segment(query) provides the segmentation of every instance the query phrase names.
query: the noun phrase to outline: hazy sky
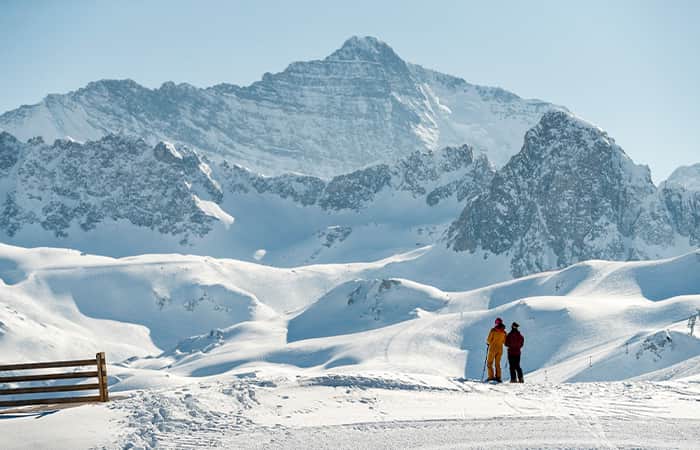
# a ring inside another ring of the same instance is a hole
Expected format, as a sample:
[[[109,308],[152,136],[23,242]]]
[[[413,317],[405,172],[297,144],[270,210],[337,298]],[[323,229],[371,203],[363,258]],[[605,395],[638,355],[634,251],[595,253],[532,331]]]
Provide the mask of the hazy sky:
[[[84,1],[0,1],[0,112],[40,101],[47,93],[64,93],[101,78],[129,78],[153,88],[168,80],[203,86],[224,82],[246,85],[260,78],[263,73],[281,71],[292,61],[324,58],[352,35],[373,35],[390,44],[403,59],[464,78],[469,82],[503,87],[521,96],[538,98],[563,105],[607,130],[635,161],[649,165],[656,181],[663,179],[678,165],[700,162],[700,1],[479,1],[382,1],[378,0],[314,1]]]

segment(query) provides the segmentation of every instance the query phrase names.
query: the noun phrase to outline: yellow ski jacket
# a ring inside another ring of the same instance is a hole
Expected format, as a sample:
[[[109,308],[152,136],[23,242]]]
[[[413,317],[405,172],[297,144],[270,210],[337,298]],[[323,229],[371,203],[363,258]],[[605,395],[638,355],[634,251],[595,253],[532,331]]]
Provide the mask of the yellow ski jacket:
[[[505,328],[501,329],[495,327],[491,329],[486,341],[490,348],[502,348],[505,342],[507,336]]]

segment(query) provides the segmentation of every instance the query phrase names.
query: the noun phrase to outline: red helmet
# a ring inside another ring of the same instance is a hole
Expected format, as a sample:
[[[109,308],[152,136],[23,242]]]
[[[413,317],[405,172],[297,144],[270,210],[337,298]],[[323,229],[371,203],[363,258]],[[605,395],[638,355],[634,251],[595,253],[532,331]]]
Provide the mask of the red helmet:
[[[501,318],[499,317],[495,319],[495,325],[501,325],[503,322]]]

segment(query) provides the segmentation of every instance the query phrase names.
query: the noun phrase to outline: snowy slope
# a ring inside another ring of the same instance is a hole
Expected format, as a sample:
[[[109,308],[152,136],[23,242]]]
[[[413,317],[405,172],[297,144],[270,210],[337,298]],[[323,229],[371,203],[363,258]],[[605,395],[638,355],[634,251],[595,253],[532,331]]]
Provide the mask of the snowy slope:
[[[1,245],[0,253],[0,358],[6,361],[81,358],[100,350],[108,352],[111,403],[47,412],[5,411],[0,420],[3,448],[188,448],[234,447],[259,448],[319,447],[346,448],[388,446],[461,448],[465,446],[554,447],[672,446],[692,449],[697,436],[700,366],[700,336],[688,336],[687,318],[700,310],[700,250],[672,259],[641,262],[587,261],[559,271],[546,272],[469,291],[450,291],[392,276],[399,273],[421,276],[436,254],[425,249],[372,263],[308,266],[285,269],[208,257],[161,254],[114,259],[59,249],[27,249]],[[469,380],[481,378],[486,334],[496,316],[518,321],[526,338],[523,357],[526,385],[493,386]],[[80,421],[82,433],[66,433],[74,421]],[[506,425],[510,431],[506,440],[498,435]],[[454,285],[463,273],[451,271]]]
[[[443,308],[449,302],[449,296],[437,289],[400,279],[385,279],[365,281],[357,280],[346,283],[330,291],[289,322],[287,338],[289,342],[317,337],[345,334],[378,328],[419,317],[420,311],[433,311]]]
[[[57,449],[99,448],[110,449],[138,448],[143,449],[174,448],[200,449],[223,448],[274,449],[440,448],[445,449],[484,448],[530,449],[535,448],[658,448],[695,449],[700,435],[698,402],[700,390],[696,384],[685,382],[659,383],[640,382],[606,383],[538,384],[496,386],[444,379],[403,375],[383,376],[295,376],[291,374],[264,374],[258,372],[207,380],[181,381],[177,386],[157,386],[147,389],[120,393],[117,399],[107,404],[96,404],[41,413],[6,414],[0,422],[4,449],[48,448]],[[80,423],[80,433],[75,432],[75,423]]]
[[[36,323],[72,323],[55,330],[58,342],[68,341],[73,324],[119,323],[84,336],[95,346],[108,350],[113,359],[150,354],[149,358],[131,360],[121,379],[137,387],[145,373],[169,372],[178,377],[207,376],[257,369],[307,371],[418,373],[455,377],[480,378],[485,346],[483,340],[495,316],[520,322],[527,341],[523,365],[530,379],[551,381],[616,380],[657,374],[659,379],[674,378],[675,365],[686,364],[677,376],[697,375],[688,362],[700,355],[700,340],[684,335],[686,319],[700,309],[700,252],[668,260],[628,263],[590,261],[560,271],[539,274],[471,291],[450,292],[391,276],[397,272],[421,271],[421,258],[431,257],[429,253],[416,253],[368,264],[322,265],[283,269],[209,257],[154,255],[117,259],[89,256],[66,250],[3,248],[2,291],[32,302],[13,301],[2,311],[3,332],[0,343],[5,358],[17,359],[36,348],[57,356],[76,356],[70,351],[37,341],[34,329],[12,315],[32,316]],[[121,326],[148,330],[125,340]],[[139,349],[129,354],[129,345]]]
[[[352,282],[340,286],[289,320],[286,343],[281,323],[268,335],[269,339],[256,349],[245,348],[246,339],[222,339],[204,353],[166,356],[163,363],[172,364],[176,373],[200,375],[218,374],[236,368],[249,370],[263,363],[316,370],[353,371],[359,370],[437,374],[480,378],[484,352],[483,339],[495,315],[520,322],[528,342],[524,366],[535,380],[563,381],[572,380],[615,380],[639,376],[670,367],[691,357],[700,355],[700,340],[682,335],[687,318],[700,307],[700,286],[695,275],[700,268],[700,256],[694,253],[681,258],[655,263],[588,263],[588,274],[582,278],[571,275],[577,268],[537,276],[471,292],[446,292],[400,280]],[[648,343],[666,335],[665,328],[671,328],[672,344],[659,354],[648,351]]]
[[[152,145],[163,140],[194,147],[213,159],[226,159],[261,173],[277,175],[291,171],[328,177],[362,168],[370,164],[389,163],[415,152],[468,144],[488,153],[490,159],[500,166],[519,149],[523,133],[536,123],[544,112],[558,107],[536,100],[526,100],[501,89],[472,85],[459,78],[437,73],[403,61],[388,45],[372,37],[352,37],[324,60],[292,63],[281,73],[263,75],[261,80],[245,88],[225,83],[204,89],[185,84],[164,83],[159,89],[148,89],[130,80],[103,80],[90,83],[84,88],[64,95],[52,94],[36,105],[24,106],[0,116],[0,128],[24,140],[40,135],[47,141],[69,137],[80,141],[95,140],[113,132],[141,137]]]

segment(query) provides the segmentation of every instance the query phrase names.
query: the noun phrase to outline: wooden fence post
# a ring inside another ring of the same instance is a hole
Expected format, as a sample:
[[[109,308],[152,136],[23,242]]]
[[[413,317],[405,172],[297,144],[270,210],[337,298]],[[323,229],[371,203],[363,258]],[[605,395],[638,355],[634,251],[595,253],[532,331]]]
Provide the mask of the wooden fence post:
[[[109,401],[108,385],[107,378],[106,358],[104,352],[96,353],[97,368],[99,385],[100,401],[105,402]]]

